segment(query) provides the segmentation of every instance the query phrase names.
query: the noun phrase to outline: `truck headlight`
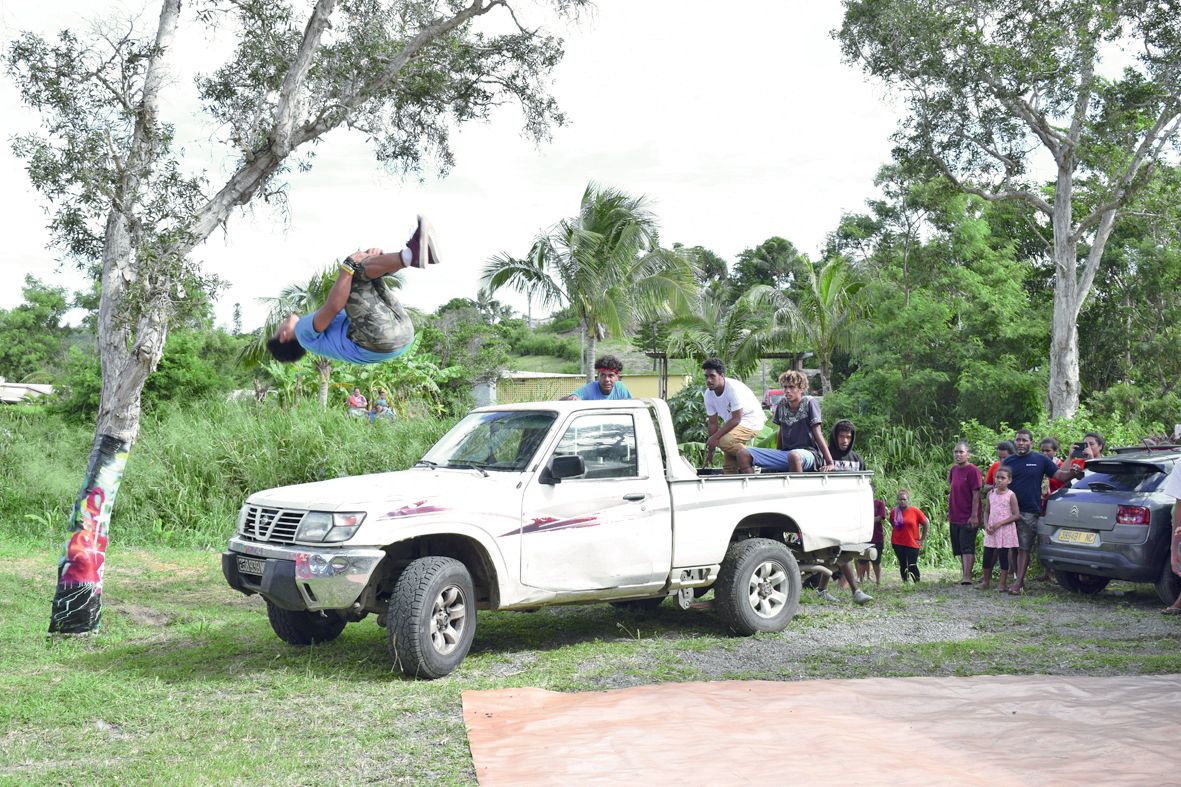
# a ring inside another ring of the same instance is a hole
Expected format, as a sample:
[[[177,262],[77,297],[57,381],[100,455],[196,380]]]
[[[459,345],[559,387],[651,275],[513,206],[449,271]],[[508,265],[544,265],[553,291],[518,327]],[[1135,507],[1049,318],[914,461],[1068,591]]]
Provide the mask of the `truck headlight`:
[[[333,527],[324,538],[324,542],[341,542],[346,541],[352,537],[360,526],[365,517],[365,513],[335,513],[333,517]]]
[[[352,537],[364,519],[364,513],[333,513],[312,511],[305,514],[296,534],[296,539],[301,541],[336,542],[343,542]]]

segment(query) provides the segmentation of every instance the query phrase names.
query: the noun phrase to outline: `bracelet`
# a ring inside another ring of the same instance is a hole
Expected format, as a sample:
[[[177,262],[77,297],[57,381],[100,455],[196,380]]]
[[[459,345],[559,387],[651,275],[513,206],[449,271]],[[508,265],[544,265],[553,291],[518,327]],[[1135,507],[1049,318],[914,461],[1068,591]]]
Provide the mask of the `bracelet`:
[[[354,275],[354,269],[347,262],[341,265],[340,271],[346,273],[351,276]]]

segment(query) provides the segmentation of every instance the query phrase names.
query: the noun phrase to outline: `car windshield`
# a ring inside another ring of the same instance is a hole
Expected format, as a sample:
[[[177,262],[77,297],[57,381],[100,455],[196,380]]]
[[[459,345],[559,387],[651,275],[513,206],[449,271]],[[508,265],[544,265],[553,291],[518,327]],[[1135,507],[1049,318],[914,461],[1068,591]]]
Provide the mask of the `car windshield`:
[[[1153,464],[1137,462],[1093,461],[1088,463],[1086,476],[1073,486],[1077,489],[1090,489],[1097,491],[1151,492],[1155,490],[1166,476],[1168,472]]]
[[[443,467],[471,467],[494,471],[520,471],[526,468],[547,434],[557,414],[551,411],[493,411],[471,413],[452,428],[424,457],[423,461]]]

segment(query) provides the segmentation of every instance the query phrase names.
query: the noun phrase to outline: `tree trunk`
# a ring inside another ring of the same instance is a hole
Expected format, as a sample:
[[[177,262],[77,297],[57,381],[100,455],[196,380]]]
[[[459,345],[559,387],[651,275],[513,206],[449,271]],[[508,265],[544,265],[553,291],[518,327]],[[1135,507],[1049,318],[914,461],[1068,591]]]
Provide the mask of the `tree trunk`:
[[[80,634],[95,630],[101,622],[102,580],[110,519],[130,448],[138,435],[142,389],[147,377],[156,367],[162,355],[167,333],[170,283],[154,270],[142,272],[145,302],[135,327],[134,342],[126,306],[127,288],[140,274],[135,270],[136,241],[127,216],[140,200],[141,177],[158,144],[158,101],[164,75],[163,60],[174,36],[180,13],[180,0],[163,0],[158,27],[155,51],[145,72],[143,92],[121,182],[117,183],[117,199],[108,216],[104,241],[102,283],[98,327],[98,343],[102,379],[101,396],[95,436],[84,480],[69,521],[71,534],[59,564],[58,581],[51,612],[50,632]]]

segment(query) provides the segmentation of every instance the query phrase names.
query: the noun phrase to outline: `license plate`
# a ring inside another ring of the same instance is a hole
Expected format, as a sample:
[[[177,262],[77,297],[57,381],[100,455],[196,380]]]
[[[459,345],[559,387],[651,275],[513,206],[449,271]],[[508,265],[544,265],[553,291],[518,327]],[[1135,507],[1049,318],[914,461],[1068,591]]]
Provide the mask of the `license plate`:
[[[237,561],[239,572],[254,575],[261,577],[264,572],[265,560],[245,557],[238,557]]]
[[[1097,543],[1097,534],[1092,532],[1069,530],[1064,529],[1059,531],[1058,536],[1059,543],[1076,543],[1080,544],[1093,545]]]

